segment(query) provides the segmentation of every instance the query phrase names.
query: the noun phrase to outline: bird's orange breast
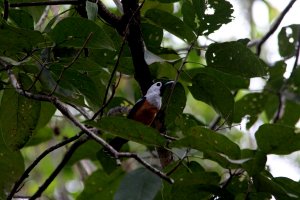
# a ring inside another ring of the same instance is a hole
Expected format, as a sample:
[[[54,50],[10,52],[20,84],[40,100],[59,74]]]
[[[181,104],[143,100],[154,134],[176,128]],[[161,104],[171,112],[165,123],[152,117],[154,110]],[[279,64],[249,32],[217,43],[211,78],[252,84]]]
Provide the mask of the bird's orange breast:
[[[159,110],[154,106],[150,104],[146,101],[144,101],[142,105],[133,115],[132,118],[133,119],[142,123],[146,125],[151,125],[155,117]]]

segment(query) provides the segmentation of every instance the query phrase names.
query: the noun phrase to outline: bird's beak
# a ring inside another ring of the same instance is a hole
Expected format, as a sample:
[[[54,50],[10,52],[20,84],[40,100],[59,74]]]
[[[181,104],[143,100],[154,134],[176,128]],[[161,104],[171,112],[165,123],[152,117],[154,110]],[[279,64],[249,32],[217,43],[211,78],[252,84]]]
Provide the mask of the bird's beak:
[[[174,86],[172,85],[176,83],[173,81],[169,81],[165,83],[164,83],[161,88],[160,91],[161,97],[163,95],[166,89],[167,88],[172,87],[170,86]]]

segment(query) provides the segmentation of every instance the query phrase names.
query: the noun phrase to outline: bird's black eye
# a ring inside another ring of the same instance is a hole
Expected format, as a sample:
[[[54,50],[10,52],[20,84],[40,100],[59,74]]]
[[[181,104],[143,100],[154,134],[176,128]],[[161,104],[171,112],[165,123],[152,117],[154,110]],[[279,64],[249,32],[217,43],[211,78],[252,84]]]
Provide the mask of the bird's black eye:
[[[159,87],[160,85],[161,87],[161,83],[159,81],[156,85]]]

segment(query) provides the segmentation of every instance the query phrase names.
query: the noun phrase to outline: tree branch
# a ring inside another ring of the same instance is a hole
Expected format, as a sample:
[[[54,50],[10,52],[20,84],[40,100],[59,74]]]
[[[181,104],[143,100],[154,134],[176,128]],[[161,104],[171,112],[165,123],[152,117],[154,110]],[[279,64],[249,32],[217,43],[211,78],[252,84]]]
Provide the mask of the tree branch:
[[[173,183],[174,181],[159,170],[155,168],[138,156],[137,154],[125,152],[119,152],[117,151],[103,139],[91,130],[82,124],[74,117],[63,103],[57,98],[53,96],[44,95],[40,94],[34,94],[23,90],[17,80],[15,75],[13,74],[11,68],[10,70],[11,65],[5,64],[6,62],[0,59],[0,64],[4,67],[5,67],[10,80],[12,85],[15,89],[15,90],[18,94],[34,100],[51,102],[58,110],[76,126],[83,132],[91,138],[101,145],[111,153],[117,159],[121,158],[122,157],[133,158],[135,159],[144,166],[151,171],[156,174],[163,179],[170,183]]]
[[[144,42],[142,36],[140,24],[140,10],[143,5],[143,3],[139,6],[137,0],[122,0],[122,2],[124,13],[122,17],[121,22],[123,27],[128,27],[127,36],[126,38],[130,49],[134,67],[135,72],[134,76],[141,88],[143,95],[145,95],[149,87],[151,86],[152,82],[151,74],[148,66],[145,60],[144,55]],[[124,32],[127,28],[123,28],[123,34]]]
[[[76,5],[80,4],[80,1],[78,0],[56,0],[54,1],[47,1],[31,2],[23,2],[11,3],[10,2],[9,7],[13,8],[16,7],[24,7],[35,6],[39,6],[56,5]]]
[[[29,165],[17,182],[15,184],[13,188],[7,198],[7,200],[11,200],[14,196],[14,195],[19,189],[24,180],[29,176],[29,174],[43,158],[53,151],[61,147],[78,139],[83,133],[81,131],[80,133],[59,143],[47,149],[34,160],[31,165]]]
[[[99,0],[97,4],[98,6],[98,15],[106,22],[115,28],[118,29],[120,21],[121,18],[116,15],[115,15],[109,11],[106,7],[102,2],[103,1]]]
[[[268,32],[264,35],[262,39],[258,42],[256,50],[256,54],[259,56],[261,52],[261,48],[262,46],[268,39],[276,30],[279,26],[281,22],[285,16],[291,8],[296,1],[297,0],[291,0],[289,4],[287,6],[282,12],[273,24]]]

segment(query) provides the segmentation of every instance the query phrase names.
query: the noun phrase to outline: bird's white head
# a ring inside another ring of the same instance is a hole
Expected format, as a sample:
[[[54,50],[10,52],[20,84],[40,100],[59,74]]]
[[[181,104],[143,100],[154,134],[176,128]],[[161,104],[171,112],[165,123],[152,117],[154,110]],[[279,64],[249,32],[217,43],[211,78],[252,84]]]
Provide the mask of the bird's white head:
[[[161,98],[161,89],[163,84],[161,83],[163,82],[157,82],[153,84],[148,90],[145,96],[147,101],[151,104],[159,109],[161,108],[162,101]]]

